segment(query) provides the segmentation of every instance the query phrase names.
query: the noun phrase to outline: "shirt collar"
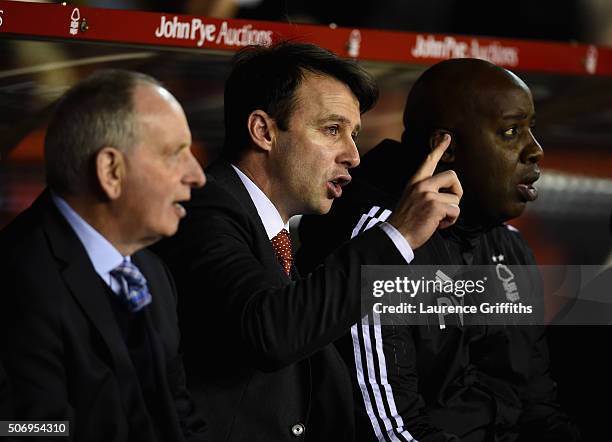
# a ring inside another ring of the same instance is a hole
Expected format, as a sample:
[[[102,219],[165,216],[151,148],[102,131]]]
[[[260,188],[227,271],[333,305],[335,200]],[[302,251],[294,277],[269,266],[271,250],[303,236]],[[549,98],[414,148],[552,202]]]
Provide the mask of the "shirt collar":
[[[247,176],[238,168],[232,164],[233,169],[235,170],[246,189],[257,210],[259,216],[263,224],[267,234],[270,240],[280,232],[284,228],[289,230],[289,223],[284,223],[277,209],[274,205],[261,189]]]
[[[75,232],[85,249],[96,271],[107,284],[111,285],[110,271],[122,263],[124,258],[116,248],[103,236],[90,225],[68,205],[66,201],[54,193],[52,193],[52,199],[56,206]],[[124,259],[130,260],[130,256]]]

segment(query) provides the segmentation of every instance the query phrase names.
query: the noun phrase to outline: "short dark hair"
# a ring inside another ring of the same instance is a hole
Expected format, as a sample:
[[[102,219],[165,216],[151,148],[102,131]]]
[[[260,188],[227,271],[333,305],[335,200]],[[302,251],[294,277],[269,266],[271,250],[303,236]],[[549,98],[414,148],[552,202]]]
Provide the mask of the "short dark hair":
[[[239,159],[241,152],[249,145],[249,134],[247,128],[247,120],[251,112],[258,109],[263,110],[273,118],[281,130],[287,130],[295,102],[295,94],[304,77],[307,72],[334,77],[348,86],[359,101],[361,114],[373,107],[378,98],[378,89],[373,77],[353,60],[339,58],[334,53],[312,44],[293,42],[282,42],[269,47],[259,46],[249,46],[238,52],[233,59],[233,68],[225,84],[224,109],[225,131],[224,156],[232,160]]]
[[[77,194],[87,182],[87,174],[92,166],[91,160],[96,152],[104,146],[112,146],[126,152],[134,145],[137,135],[133,120],[133,90],[138,83],[146,83],[154,85],[161,85],[156,79],[141,73],[123,70],[108,69],[99,71],[81,81],[72,87],[58,100],[45,137],[45,159],[46,179],[49,187],[60,194]]]

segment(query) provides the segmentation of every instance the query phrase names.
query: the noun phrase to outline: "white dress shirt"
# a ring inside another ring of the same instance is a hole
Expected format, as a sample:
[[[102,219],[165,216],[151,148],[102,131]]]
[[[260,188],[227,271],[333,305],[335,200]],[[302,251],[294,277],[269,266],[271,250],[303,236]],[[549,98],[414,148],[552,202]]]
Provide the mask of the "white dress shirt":
[[[263,224],[269,239],[271,240],[275,236],[284,228],[289,230],[289,223],[284,223],[280,214],[275,206],[258,186],[246,175],[242,171],[232,164],[233,169],[235,170],[242,182],[246,188],[248,193],[256,208],[259,216]]]

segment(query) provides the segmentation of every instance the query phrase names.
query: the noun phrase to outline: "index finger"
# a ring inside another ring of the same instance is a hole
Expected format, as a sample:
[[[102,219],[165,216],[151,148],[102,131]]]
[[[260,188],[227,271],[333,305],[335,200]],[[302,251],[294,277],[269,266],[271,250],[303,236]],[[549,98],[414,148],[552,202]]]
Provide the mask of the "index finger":
[[[410,181],[410,184],[414,184],[432,176],[441,158],[448,147],[450,146],[451,138],[450,134],[446,133],[445,132],[441,140],[426,157],[426,158]]]

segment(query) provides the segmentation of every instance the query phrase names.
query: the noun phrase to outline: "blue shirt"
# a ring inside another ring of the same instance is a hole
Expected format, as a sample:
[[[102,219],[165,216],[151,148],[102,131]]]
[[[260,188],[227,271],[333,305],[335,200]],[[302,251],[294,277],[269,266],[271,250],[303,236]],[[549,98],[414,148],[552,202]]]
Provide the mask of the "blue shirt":
[[[120,283],[115,278],[111,276],[110,272],[122,263],[125,259],[130,260],[130,257],[124,257],[109,241],[90,225],[78,214],[69,205],[66,201],[54,193],[52,193],[52,199],[60,212],[72,228],[84,247],[94,268],[103,280],[115,293],[119,293],[121,289]]]

